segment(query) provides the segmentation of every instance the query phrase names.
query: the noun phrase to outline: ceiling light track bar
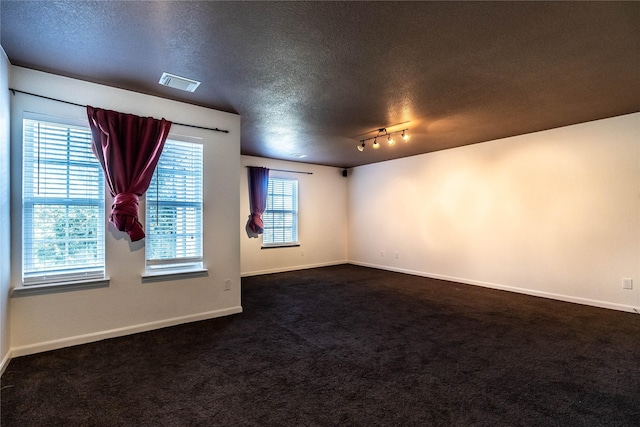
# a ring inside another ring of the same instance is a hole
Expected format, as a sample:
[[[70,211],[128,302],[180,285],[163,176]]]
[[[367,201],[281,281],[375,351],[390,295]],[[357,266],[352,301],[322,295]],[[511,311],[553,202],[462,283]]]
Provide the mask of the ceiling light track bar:
[[[371,137],[360,140],[360,144],[356,146],[359,151],[364,151],[366,145],[366,141],[373,140],[372,148],[376,149],[380,148],[380,144],[377,142],[377,138],[381,138],[386,137],[389,146],[394,145],[395,141],[391,135],[402,132],[402,138],[405,142],[409,140],[409,135],[405,132],[410,129],[407,128],[390,132],[388,132],[386,128],[378,128],[376,135]]]
[[[291,170],[277,169],[269,168],[270,171],[277,171],[281,172],[294,173],[312,175],[313,173],[314,172],[297,171]],[[257,166],[246,166],[246,168],[255,167]]]
[[[49,100],[54,101],[85,108],[88,106],[72,102],[54,98],[28,92],[16,89],[9,88],[13,95],[19,93],[37,97]],[[225,133],[229,133],[229,130],[225,130],[217,128],[213,128],[187,124],[172,122],[172,124],[188,127],[219,132]]]

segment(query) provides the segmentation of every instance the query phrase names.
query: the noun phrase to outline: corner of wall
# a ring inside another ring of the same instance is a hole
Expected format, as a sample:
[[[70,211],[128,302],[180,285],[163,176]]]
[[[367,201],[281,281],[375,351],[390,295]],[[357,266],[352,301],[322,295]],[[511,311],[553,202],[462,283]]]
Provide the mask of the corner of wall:
[[[10,144],[9,125],[10,121],[9,94],[9,77],[10,63],[2,47],[0,45],[0,375],[3,373],[11,358],[10,343],[9,310],[10,264],[10,182]]]
[[[243,277],[255,275],[305,269],[345,263],[347,258],[347,182],[342,174],[342,168],[338,168],[283,160],[279,160],[243,155],[241,159],[240,193],[240,211],[239,224],[242,230],[240,239],[241,253],[241,273]],[[300,245],[295,247],[277,248],[262,251],[261,238],[249,239],[244,231],[249,209],[248,184],[246,166],[262,166],[272,170],[273,175],[298,179],[299,191],[298,201],[300,214],[298,230]]]

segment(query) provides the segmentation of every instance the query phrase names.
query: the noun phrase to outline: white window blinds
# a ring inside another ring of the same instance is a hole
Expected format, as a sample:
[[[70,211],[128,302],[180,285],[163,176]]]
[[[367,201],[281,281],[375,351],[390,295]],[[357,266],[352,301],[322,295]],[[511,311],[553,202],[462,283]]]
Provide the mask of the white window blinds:
[[[262,217],[264,226],[263,237],[263,246],[278,246],[298,244],[298,181],[294,179],[276,178],[270,178],[268,186],[267,206],[265,212]]]
[[[105,226],[104,201],[104,181],[101,167],[92,152],[90,129],[86,127],[33,119],[23,119],[23,281],[25,285],[100,278],[104,278],[104,230]]]
[[[167,139],[157,167],[146,195],[146,270],[152,272],[176,269],[195,269],[202,268],[202,249],[203,173],[203,144]]]

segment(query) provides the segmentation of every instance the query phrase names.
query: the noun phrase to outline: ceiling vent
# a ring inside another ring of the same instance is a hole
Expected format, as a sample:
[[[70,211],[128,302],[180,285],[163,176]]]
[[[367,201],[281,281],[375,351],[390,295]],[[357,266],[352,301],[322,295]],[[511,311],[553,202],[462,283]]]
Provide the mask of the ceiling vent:
[[[201,82],[172,74],[164,72],[160,79],[159,84],[173,88],[181,90],[190,92],[194,92]]]

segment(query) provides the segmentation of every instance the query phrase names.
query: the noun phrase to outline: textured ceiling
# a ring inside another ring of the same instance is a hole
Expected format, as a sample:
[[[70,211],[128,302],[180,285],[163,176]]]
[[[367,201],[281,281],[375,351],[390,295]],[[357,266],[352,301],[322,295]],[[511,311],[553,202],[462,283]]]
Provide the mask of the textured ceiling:
[[[0,1],[0,42],[12,64],[241,114],[242,118],[241,153],[297,161],[297,154],[307,155],[300,161],[343,167],[355,166],[640,111],[640,2],[169,2],[9,1]],[[370,140],[364,152],[356,151],[356,144],[382,126],[391,130],[409,128],[412,139],[372,151]],[[156,84],[164,71],[203,81],[194,94],[180,91]]]

